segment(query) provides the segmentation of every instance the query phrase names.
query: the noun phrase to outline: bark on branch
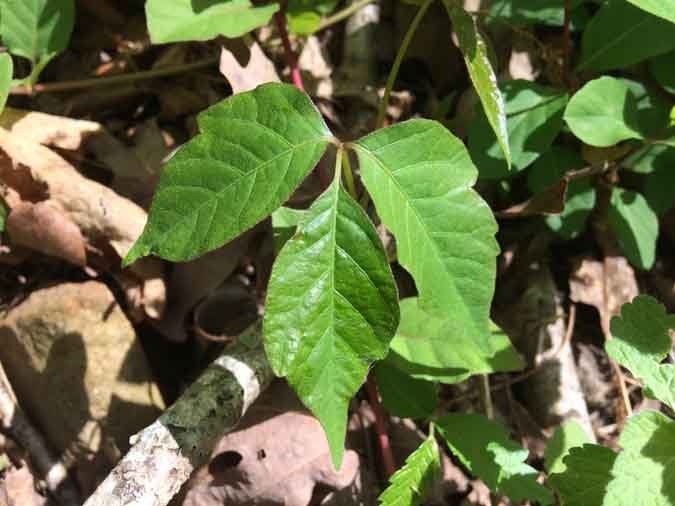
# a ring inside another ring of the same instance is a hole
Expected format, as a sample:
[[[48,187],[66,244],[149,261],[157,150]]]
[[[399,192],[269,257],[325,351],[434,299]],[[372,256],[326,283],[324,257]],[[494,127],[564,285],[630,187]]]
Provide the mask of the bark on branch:
[[[240,337],[239,343],[230,348],[210,365],[207,369],[158,420],[131,438],[132,447],[127,454],[86,502],[84,506],[165,506],[178,491],[194,469],[206,463],[217,440],[236,426],[244,413],[271,381],[273,374],[262,349],[259,326],[255,330]]]

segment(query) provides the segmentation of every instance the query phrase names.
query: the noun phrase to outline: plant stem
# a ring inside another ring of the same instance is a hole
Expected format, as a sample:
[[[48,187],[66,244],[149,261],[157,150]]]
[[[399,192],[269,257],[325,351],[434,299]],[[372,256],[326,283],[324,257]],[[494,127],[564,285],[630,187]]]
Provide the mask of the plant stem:
[[[491,395],[491,391],[489,382],[489,378],[487,374],[481,374],[479,378],[480,380],[481,397],[485,414],[488,419],[493,420],[494,418],[494,409]]]
[[[349,157],[348,151],[342,150],[342,155],[344,170],[345,181],[347,189],[349,193],[354,199],[358,201],[358,198],[354,182],[354,178]]]
[[[219,61],[219,56],[188,64],[167,67],[132,73],[103,77],[41,84],[37,84],[31,87],[27,86],[17,86],[10,91],[11,94],[20,95],[31,95],[35,93],[50,93],[74,91],[92,87],[112,86],[132,83],[138,81],[167,77],[180,74],[187,73],[217,65]]]
[[[287,1],[282,1],[280,9],[274,14],[274,20],[283,44],[286,59],[290,69],[292,82],[296,87],[302,91],[305,91],[304,85],[298,63],[298,58],[291,46],[289,35],[287,29],[287,21],[285,13]]]
[[[340,11],[328,17],[322,21],[316,31],[320,31],[325,29],[346,19],[359,10],[364,7],[378,0],[359,0]]]
[[[392,89],[396,80],[401,64],[409,46],[418,27],[431,4],[435,0],[425,0],[425,2],[421,5],[405,35],[397,53],[388,77],[383,97],[379,105],[376,122],[376,129],[381,128],[384,123],[386,112]]]
[[[368,395],[369,402],[373,410],[375,418],[375,427],[381,452],[382,453],[383,467],[387,479],[395,473],[396,467],[386,427],[386,418],[379,397],[374,375],[369,373],[366,383],[366,388]]]

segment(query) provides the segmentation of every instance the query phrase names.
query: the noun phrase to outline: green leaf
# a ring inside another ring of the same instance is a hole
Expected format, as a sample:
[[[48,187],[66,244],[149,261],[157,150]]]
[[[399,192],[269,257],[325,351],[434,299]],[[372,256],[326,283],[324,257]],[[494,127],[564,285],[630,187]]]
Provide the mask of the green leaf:
[[[556,490],[561,499],[561,503],[565,506],[606,506],[604,499],[606,488],[611,479],[611,472],[618,455],[610,449],[602,446],[591,444],[586,444],[581,447],[575,447],[570,449],[568,454],[563,461],[566,467],[565,471],[559,474],[554,474],[549,477],[549,481]]]
[[[281,207],[271,214],[273,232],[274,248],[277,254],[284,245],[295,233],[296,227],[302,220],[307,211],[289,208],[285,207]]]
[[[0,20],[0,34],[3,41],[10,53],[27,58],[33,63],[33,69],[29,78],[29,82],[34,83],[37,79],[38,74],[51,59],[67,47],[74,24],[75,9],[73,0],[0,0],[0,9],[2,13]]]
[[[505,109],[507,116],[507,130],[511,150],[512,172],[518,172],[536,160],[540,155],[548,150],[561,129],[563,112],[567,101],[567,96],[554,89],[523,80],[504,82],[501,87],[505,100]],[[472,158],[479,169],[481,178],[497,179],[509,176],[509,169],[499,147],[495,142],[484,114],[479,114],[469,126],[468,137],[468,147]]]
[[[627,139],[641,139],[643,135],[639,132],[635,122],[636,100],[626,81],[611,77],[605,76],[589,82],[572,97],[565,111],[564,119],[574,134],[585,143],[593,146],[604,147],[610,146]]]
[[[180,149],[163,170],[144,231],[124,260],[124,266],[143,256],[154,254],[173,261],[189,260],[216,248],[233,239],[266,217],[283,204],[313,168],[332,139],[330,132],[309,98],[292,86],[274,83],[261,86],[252,91],[238,94],[203,111],[198,118],[201,133]]]
[[[655,144],[645,146],[626,158],[623,163],[623,167],[629,169],[634,172],[642,174],[650,174],[662,170],[668,170],[672,167],[675,167],[675,149],[667,146]]]
[[[3,198],[0,197],[0,232],[4,232],[6,224],[6,220],[9,212],[8,208]]]
[[[485,116],[491,128],[495,135],[507,165],[507,171],[511,164],[511,154],[509,144],[509,134],[507,127],[504,99],[497,83],[497,77],[488,58],[487,47],[480,34],[473,18],[454,0],[442,0],[452,21],[454,29],[458,37],[460,49],[462,53],[472,82],[482,104]]]
[[[440,452],[434,437],[432,433],[406,460],[405,465],[396,472],[390,479],[390,484],[380,496],[379,499],[381,506],[419,506],[433,485],[434,481],[441,476]]]
[[[438,389],[436,383],[415,378],[405,372],[389,361],[389,356],[382,361],[377,363],[373,370],[377,381],[379,391],[382,397],[382,403],[390,414],[403,418],[428,418],[436,408],[438,400]]]
[[[606,350],[612,358],[644,382],[645,392],[651,397],[657,399],[675,409],[675,365],[661,363],[672,350],[672,340],[668,332],[669,328],[675,328],[675,318],[666,314],[665,308],[653,298],[645,295],[636,298],[631,302],[622,306],[621,315],[613,318],[611,322],[611,331],[614,338],[606,343]]]
[[[495,21],[503,21],[513,24],[520,24],[524,25],[535,24],[544,24],[554,26],[562,26],[564,21],[564,8],[562,3],[558,0],[496,0],[491,3],[489,14],[486,21],[490,22]],[[573,15],[577,13],[576,7],[582,4],[584,0],[572,0],[571,5],[573,11]]]
[[[546,216],[545,221],[548,227],[566,240],[573,239],[585,230],[587,219],[595,205],[596,197],[595,187],[586,179],[578,179],[570,182],[567,187],[564,211],[558,215]],[[537,193],[558,182],[569,171],[583,168],[585,162],[577,151],[564,147],[554,146],[533,164],[528,175],[528,187],[533,193]]]
[[[443,417],[437,423],[440,432],[447,442],[452,452],[470,471],[484,481],[489,488],[494,492],[506,495],[515,501],[528,500],[538,501],[542,506],[553,504],[552,494],[536,481],[538,471],[524,463],[529,453],[510,439],[503,426],[477,414],[451,414]]]
[[[626,257],[635,266],[645,270],[650,269],[654,262],[659,229],[658,218],[655,212],[651,209],[642,195],[638,193],[620,188],[613,187],[608,216],[608,220]]]
[[[673,23],[675,23],[675,0],[626,0],[629,2],[643,10],[660,17]]]
[[[382,244],[372,223],[360,206],[339,187],[339,173],[334,182],[310,207],[296,234],[283,248],[274,265],[269,285],[263,329],[267,356],[275,374],[286,377],[304,403],[319,419],[327,435],[334,463],[338,469],[342,459],[349,401],[362,384],[372,363],[385,357],[399,321],[397,290]]]
[[[391,351],[386,361],[415,378],[446,383],[458,383],[473,374],[520,370],[524,367],[524,362],[512,346],[507,336],[495,325],[491,322],[490,331],[484,334],[472,334],[461,322],[448,318],[438,318],[430,315],[420,309],[416,298],[408,298],[400,301],[401,321],[395,337],[391,343]]]
[[[307,35],[316,31],[319,27],[322,20],[321,16],[331,13],[335,8],[338,2],[335,0],[290,0],[287,5],[286,12],[290,32],[300,35]]]
[[[618,455],[609,449],[601,446],[591,445],[571,449],[569,456],[563,460],[567,468],[563,473],[552,475],[549,480],[557,490],[565,506],[633,506],[638,505],[661,506],[671,506],[675,501],[675,482],[672,478],[675,474],[675,422],[661,413],[653,411],[644,411],[629,418],[624,430],[619,439],[619,444],[623,449]]]
[[[672,94],[675,94],[675,72],[672,71],[675,67],[675,50],[655,58],[650,61],[650,65],[651,73],[659,84],[667,91]]]
[[[644,60],[670,51],[675,49],[675,25],[638,8],[624,0],[607,0],[590,22],[584,32],[582,40],[582,52],[579,69],[600,71],[626,67]]]
[[[249,0],[147,0],[145,9],[148,27],[152,42],[156,44],[184,41],[210,40],[221,34],[232,39],[243,35],[254,29],[267,24],[271,17],[279,8],[279,4],[275,3],[255,8]]]
[[[590,443],[590,438],[584,429],[576,421],[569,421],[557,428],[556,432],[548,443],[544,453],[545,467],[549,474],[560,473],[564,472],[567,467],[564,461],[565,457],[569,454],[572,448],[580,447],[587,443]]]
[[[13,64],[11,56],[5,52],[0,55],[0,113],[3,111],[7,100],[12,83],[13,68]]]
[[[670,209],[675,205],[675,193],[672,188],[675,188],[675,162],[666,167],[660,167],[647,177],[644,189],[644,196],[649,206],[657,215],[661,215]],[[667,147],[671,151],[670,157],[675,159],[675,148]]]
[[[495,260],[499,247],[494,237],[497,225],[489,207],[471,187],[475,182],[477,172],[463,144],[437,122],[426,120],[410,120],[375,132],[361,139],[353,145],[359,159],[362,179],[373,200],[382,221],[396,238],[399,263],[413,275],[419,294],[419,302],[422,309],[441,318],[450,319],[465,327],[465,331],[479,336],[487,334],[489,326],[489,309],[494,290]]]

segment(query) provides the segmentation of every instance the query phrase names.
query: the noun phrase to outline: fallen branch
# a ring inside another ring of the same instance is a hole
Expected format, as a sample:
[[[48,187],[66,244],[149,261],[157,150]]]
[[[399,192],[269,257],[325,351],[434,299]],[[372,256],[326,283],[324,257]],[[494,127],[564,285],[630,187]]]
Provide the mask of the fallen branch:
[[[210,365],[206,370],[157,421],[131,438],[132,448],[87,501],[84,506],[165,506],[177,492],[193,471],[208,461],[213,447],[221,436],[232,431],[248,408],[268,385],[273,375],[260,343],[260,330],[240,336],[240,342],[230,348]]]
[[[11,385],[0,362],[0,430],[24,448],[29,455],[36,471],[44,478],[47,488],[53,495],[59,504],[63,506],[77,506],[81,504],[76,486],[71,482],[64,464],[52,455],[40,433],[32,425],[19,405]]]

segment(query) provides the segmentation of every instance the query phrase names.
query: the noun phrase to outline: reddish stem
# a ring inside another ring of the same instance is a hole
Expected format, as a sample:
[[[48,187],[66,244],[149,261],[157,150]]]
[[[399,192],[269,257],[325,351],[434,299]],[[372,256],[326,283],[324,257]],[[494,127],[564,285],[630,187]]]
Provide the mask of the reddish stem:
[[[305,91],[304,85],[298,63],[298,58],[291,46],[289,35],[287,29],[287,22],[285,12],[286,2],[282,2],[279,10],[274,15],[275,24],[280,35],[288,64],[290,68],[292,82],[296,87],[302,91]]]
[[[369,373],[366,384],[366,388],[370,404],[373,410],[375,418],[375,427],[382,456],[384,472],[387,478],[391,477],[396,471],[396,467],[391,447],[386,425],[386,416],[380,401],[376,383],[373,375]]]

